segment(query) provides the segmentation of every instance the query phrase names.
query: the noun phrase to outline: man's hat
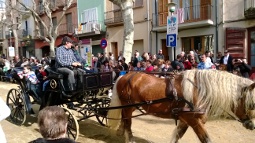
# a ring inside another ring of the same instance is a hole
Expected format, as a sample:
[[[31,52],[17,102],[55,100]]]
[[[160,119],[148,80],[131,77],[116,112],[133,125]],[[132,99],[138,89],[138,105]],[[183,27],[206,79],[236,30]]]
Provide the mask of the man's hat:
[[[225,50],[224,53],[228,53],[228,50]]]
[[[62,39],[62,43],[65,44],[67,43],[65,42],[68,42],[73,43],[74,41],[70,38],[67,36],[66,36]]]

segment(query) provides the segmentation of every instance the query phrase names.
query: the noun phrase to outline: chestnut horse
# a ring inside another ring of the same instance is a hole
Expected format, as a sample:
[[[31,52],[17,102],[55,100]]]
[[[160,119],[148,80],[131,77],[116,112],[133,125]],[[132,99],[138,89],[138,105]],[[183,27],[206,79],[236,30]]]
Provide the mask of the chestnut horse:
[[[122,135],[125,133],[127,142],[133,142],[133,137],[131,129],[132,112],[138,107],[128,106],[128,108],[123,108],[127,105],[137,105],[140,103],[146,103],[139,105],[148,113],[163,118],[169,118],[179,120],[178,124],[173,134],[171,142],[177,142],[185,133],[189,126],[192,127],[201,142],[206,143],[211,142],[211,141],[204,125],[208,117],[218,118],[227,117],[232,117],[241,122],[248,129],[253,130],[255,126],[252,120],[255,116],[252,112],[255,108],[255,89],[254,91],[255,83],[249,79],[243,78],[224,71],[212,70],[188,70],[176,75],[171,79],[167,79],[158,78],[154,76],[139,72],[131,72],[121,77],[119,77],[114,86],[113,90],[113,94],[110,107],[114,107],[121,106],[121,109],[108,110],[108,125],[113,129],[117,129],[117,134]],[[160,102],[152,103],[157,101],[161,99],[167,99]]]

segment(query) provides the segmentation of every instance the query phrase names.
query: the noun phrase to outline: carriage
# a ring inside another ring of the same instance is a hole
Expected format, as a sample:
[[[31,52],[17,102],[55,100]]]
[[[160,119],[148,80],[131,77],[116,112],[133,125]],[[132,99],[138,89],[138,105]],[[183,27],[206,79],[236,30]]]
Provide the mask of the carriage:
[[[18,75],[19,72],[23,70],[23,68],[16,68],[12,70],[12,76],[14,80],[18,83],[18,88],[14,88],[9,91],[7,95],[7,104],[11,110],[10,120],[17,125],[21,125],[25,123],[27,116],[31,113],[28,111],[30,103],[35,104],[39,104],[41,109],[46,106],[55,106],[53,105],[61,106],[65,111],[68,117],[68,122],[67,133],[68,137],[77,140],[79,133],[79,126],[78,122],[91,117],[95,116],[97,120],[101,125],[105,125],[107,123],[106,116],[108,111],[99,111],[95,108],[104,108],[109,106],[110,100],[108,96],[107,92],[112,88],[113,84],[112,72],[86,73],[82,70],[78,68],[78,74],[75,79],[77,83],[76,90],[77,92],[70,97],[65,95],[65,92],[67,88],[67,80],[66,75],[61,74],[50,68],[46,69],[48,76],[48,83],[44,91],[40,90],[41,94],[41,100],[36,99],[35,92],[29,87],[29,83],[25,79],[21,79]],[[78,119],[75,113],[83,116]],[[71,110],[77,112],[72,113]],[[37,70],[35,67],[33,70]]]
[[[128,141],[132,141],[133,137],[131,127],[132,113],[134,110],[143,108],[142,114],[151,114],[163,118],[167,118],[179,120],[175,131],[173,134],[172,142],[177,142],[185,133],[189,126],[194,130],[201,142],[211,142],[204,126],[207,117],[232,117],[243,124],[244,127],[251,130],[255,129],[255,125],[251,120],[255,117],[250,111],[255,110],[255,83],[251,80],[240,77],[227,72],[215,70],[189,70],[179,74],[170,74],[170,78],[160,78],[140,72],[131,72],[118,79],[113,85],[112,77],[112,73],[82,74],[82,86],[77,94],[70,98],[65,97],[62,93],[65,89],[64,80],[64,76],[52,70],[49,76],[50,80],[50,84],[44,94],[45,106],[55,105],[59,105],[63,106],[68,115],[68,136],[77,140],[78,132],[78,121],[88,118],[92,116],[96,116],[98,121],[103,125],[108,121],[108,126],[114,129],[118,128],[117,133],[121,135],[125,134]],[[22,124],[25,119],[24,115],[26,114],[24,96],[28,90],[24,88],[20,81],[20,89],[11,89],[6,100],[9,106],[13,105],[17,109],[12,111],[11,120]],[[71,113],[69,109],[65,108],[65,104],[77,102],[75,106],[80,108],[74,109],[84,116],[77,121],[75,116]],[[113,87],[112,94],[112,98],[104,96],[106,91]],[[15,114],[16,110],[20,113]],[[221,78],[221,82],[217,81]]]

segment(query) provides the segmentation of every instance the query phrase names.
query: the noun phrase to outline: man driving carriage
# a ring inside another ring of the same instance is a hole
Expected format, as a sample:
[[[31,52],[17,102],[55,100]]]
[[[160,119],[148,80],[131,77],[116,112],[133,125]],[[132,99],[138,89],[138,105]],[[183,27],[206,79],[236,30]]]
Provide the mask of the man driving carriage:
[[[73,71],[73,67],[76,67],[81,66],[81,63],[77,61],[77,60],[72,50],[73,40],[70,38],[66,36],[65,36],[62,41],[62,43],[63,45],[57,48],[56,51],[56,61],[55,65],[57,69],[58,72],[64,75],[67,75],[68,77],[68,87],[70,92],[74,91],[76,86],[75,81],[75,76],[77,73],[74,69]]]

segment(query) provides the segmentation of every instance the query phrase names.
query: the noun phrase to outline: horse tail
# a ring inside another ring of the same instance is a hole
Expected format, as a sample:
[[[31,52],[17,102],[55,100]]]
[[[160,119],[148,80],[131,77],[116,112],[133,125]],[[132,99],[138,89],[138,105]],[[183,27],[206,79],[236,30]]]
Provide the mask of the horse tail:
[[[117,129],[118,125],[119,126],[121,119],[121,115],[122,109],[112,109],[114,110],[109,110],[108,113],[107,117],[108,119],[108,127],[110,127],[112,129]],[[114,107],[121,106],[121,104],[117,90],[118,80],[119,82],[120,76],[116,81],[114,86],[113,89],[112,93],[112,97],[110,105],[110,107]]]

